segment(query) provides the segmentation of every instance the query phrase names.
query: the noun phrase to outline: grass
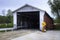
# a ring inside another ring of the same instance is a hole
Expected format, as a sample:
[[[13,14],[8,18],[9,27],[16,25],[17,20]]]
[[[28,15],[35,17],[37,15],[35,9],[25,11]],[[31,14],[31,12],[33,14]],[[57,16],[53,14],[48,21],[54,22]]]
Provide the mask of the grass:
[[[0,31],[1,32],[6,32],[4,31],[10,32],[12,30],[4,30]]]
[[[4,30],[2,31],[0,31],[1,32],[6,32]]]
[[[9,24],[4,23],[6,24],[0,24],[0,28],[12,28],[13,27],[13,23],[7,23]]]
[[[55,29],[53,30],[60,30],[60,25],[55,25]]]

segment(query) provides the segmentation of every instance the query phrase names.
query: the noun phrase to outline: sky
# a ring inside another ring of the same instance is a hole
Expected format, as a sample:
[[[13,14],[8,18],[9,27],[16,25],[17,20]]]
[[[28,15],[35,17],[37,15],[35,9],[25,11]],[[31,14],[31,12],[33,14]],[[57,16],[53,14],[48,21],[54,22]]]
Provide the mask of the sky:
[[[5,10],[5,14],[9,8],[10,9],[13,11],[22,6],[26,4],[28,4],[38,8],[44,10],[52,17],[53,17],[52,13],[51,12],[50,6],[48,4],[48,0],[0,0],[0,15],[2,15],[2,10]]]

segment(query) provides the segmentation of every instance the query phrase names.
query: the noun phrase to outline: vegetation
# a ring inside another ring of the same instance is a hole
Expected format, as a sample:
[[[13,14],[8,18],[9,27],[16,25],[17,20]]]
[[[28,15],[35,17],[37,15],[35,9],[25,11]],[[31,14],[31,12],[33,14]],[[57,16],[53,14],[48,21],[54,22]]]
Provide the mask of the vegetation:
[[[51,8],[51,11],[54,16],[56,16],[56,20],[55,18],[54,23],[58,23],[55,25],[55,29],[60,30],[60,0],[49,0],[48,2]]]
[[[7,16],[12,16],[13,15],[11,10],[9,9],[7,12]]]
[[[13,27],[13,19],[12,21],[13,17],[11,16],[0,16],[0,20],[1,18],[0,23],[0,28],[2,28]]]
[[[60,30],[60,26],[59,25],[55,25],[55,30]]]
[[[5,15],[2,16],[0,16],[0,28],[6,28],[13,27],[13,20],[12,11],[9,9],[7,13],[7,15],[6,17],[4,12],[5,11],[1,12]]]
[[[52,13],[58,18],[60,18],[60,0],[52,0],[54,1],[50,0],[48,2],[51,8]]]
[[[60,19],[56,18],[55,20],[54,18],[54,23],[60,23]]]

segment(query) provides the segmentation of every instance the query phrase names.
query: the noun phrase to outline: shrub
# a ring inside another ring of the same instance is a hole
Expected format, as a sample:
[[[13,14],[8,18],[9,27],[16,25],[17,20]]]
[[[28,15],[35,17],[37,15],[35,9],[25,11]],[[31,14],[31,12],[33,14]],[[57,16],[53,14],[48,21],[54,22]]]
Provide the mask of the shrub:
[[[57,17],[54,21],[54,23],[60,23],[60,19],[58,18]]]
[[[6,24],[0,24],[0,28],[9,28],[13,27],[13,23],[10,23]]]
[[[7,27],[6,24],[0,24],[0,28],[6,28]]]
[[[8,23],[7,26],[8,28],[13,27],[13,23]]]
[[[55,25],[55,30],[60,30],[60,25],[56,24],[58,25]]]

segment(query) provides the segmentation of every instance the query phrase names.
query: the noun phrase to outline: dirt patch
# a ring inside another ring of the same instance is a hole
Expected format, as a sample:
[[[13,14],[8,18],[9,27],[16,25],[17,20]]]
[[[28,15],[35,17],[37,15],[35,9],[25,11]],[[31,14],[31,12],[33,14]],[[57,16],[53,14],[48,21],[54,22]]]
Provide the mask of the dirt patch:
[[[0,40],[10,40],[14,38],[18,37],[31,33],[38,31],[36,30],[16,30],[18,31],[14,31],[4,32],[0,32]]]

